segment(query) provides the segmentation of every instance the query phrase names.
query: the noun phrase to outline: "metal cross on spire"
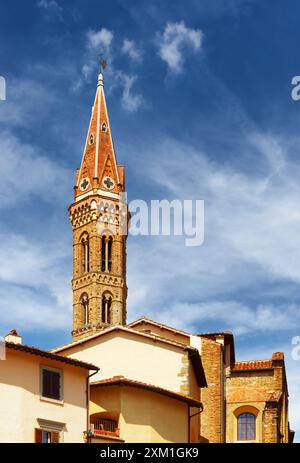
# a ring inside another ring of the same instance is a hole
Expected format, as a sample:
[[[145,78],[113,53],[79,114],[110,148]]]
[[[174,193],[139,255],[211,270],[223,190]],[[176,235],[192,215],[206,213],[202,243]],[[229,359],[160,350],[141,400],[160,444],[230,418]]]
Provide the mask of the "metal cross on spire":
[[[104,54],[102,53],[98,55],[100,58],[100,72],[101,72],[105,70],[107,65],[107,60],[108,59],[104,58]]]

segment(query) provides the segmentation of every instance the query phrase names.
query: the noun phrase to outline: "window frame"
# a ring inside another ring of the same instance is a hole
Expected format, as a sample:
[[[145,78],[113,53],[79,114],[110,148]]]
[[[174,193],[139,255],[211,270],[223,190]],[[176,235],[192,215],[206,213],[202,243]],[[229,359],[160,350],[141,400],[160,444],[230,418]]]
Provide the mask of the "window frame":
[[[40,365],[40,400],[59,404],[63,404],[64,402],[64,370],[58,368],[54,368],[50,366],[46,365]],[[48,397],[43,394],[43,372],[47,370],[54,373],[58,373],[59,375],[60,380],[59,387],[59,399]]]
[[[46,444],[61,443],[63,442],[62,437],[62,431],[57,429],[44,428],[40,427],[42,428],[35,428],[35,443]],[[50,434],[50,442],[44,442],[44,433]],[[57,440],[56,438],[57,435]]]
[[[256,441],[257,436],[257,432],[256,428],[257,424],[257,416],[253,413],[249,411],[243,411],[237,415],[237,441],[240,442],[252,442]],[[243,423],[240,422],[240,418],[245,415],[249,415],[253,417],[253,422],[248,421],[248,417],[247,417],[245,422]],[[249,429],[248,426],[252,426],[250,427],[253,428],[254,434],[254,436],[250,438],[248,436],[249,432],[248,434]],[[241,431],[240,429],[242,426],[245,427],[245,438],[241,438]]]

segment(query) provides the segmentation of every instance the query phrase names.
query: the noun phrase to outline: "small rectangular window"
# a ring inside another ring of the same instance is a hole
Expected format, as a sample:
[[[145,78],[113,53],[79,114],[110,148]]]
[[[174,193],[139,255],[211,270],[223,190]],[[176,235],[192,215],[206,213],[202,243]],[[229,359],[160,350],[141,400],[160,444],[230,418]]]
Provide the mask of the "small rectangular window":
[[[35,429],[35,443],[59,443],[60,441],[60,432],[56,431],[51,431],[40,429]]]
[[[41,374],[41,393],[42,397],[60,401],[63,400],[62,381],[62,371],[49,368],[46,367],[42,367]]]

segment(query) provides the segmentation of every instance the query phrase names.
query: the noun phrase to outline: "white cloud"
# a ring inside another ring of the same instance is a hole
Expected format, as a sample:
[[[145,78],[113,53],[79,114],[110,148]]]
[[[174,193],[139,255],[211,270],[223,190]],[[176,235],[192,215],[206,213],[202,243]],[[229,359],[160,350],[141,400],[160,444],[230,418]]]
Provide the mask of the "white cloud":
[[[114,36],[113,32],[105,28],[103,28],[98,31],[93,30],[89,30],[87,34],[88,47],[96,51],[98,51],[98,53],[105,52],[103,53],[108,53],[113,40],[113,36]]]
[[[105,73],[109,80],[109,90],[111,94],[117,89],[121,89],[121,104],[123,109],[132,114],[145,105],[145,101],[143,97],[140,93],[134,93],[133,87],[138,78],[137,75],[131,75],[124,72],[114,66],[114,55],[112,49],[112,44],[114,37],[114,32],[102,27],[99,31],[91,30],[87,32],[87,47],[85,61],[81,68],[81,75],[72,83],[72,91],[79,92],[82,88],[85,82],[89,82],[100,69],[99,58],[99,53],[103,53],[104,57],[108,59],[108,66]],[[141,60],[142,53],[137,47],[134,41],[124,39],[121,52],[128,55],[133,61],[137,61]],[[97,60],[95,55],[98,51]]]
[[[98,31],[90,30],[86,33],[86,47],[84,59],[84,63],[81,68],[81,74],[72,82],[71,90],[76,93],[81,90],[85,82],[90,82],[93,76],[96,78],[100,70],[100,64],[101,54],[103,59],[108,59],[110,68],[112,69],[113,56],[111,48],[114,37],[114,33],[106,28],[102,28]]]
[[[51,91],[39,82],[31,79],[9,79],[7,97],[5,104],[0,105],[0,122],[7,126],[32,126],[32,125],[38,114],[40,120],[46,118],[57,102],[55,92]]]
[[[42,153],[35,147],[21,142],[9,132],[0,132],[0,169],[2,174],[0,200],[0,208],[5,215],[7,210],[18,219],[14,226],[10,225],[9,230],[5,219],[1,219],[0,250],[0,305],[1,317],[0,324],[1,334],[14,326],[24,331],[28,331],[38,328],[45,330],[65,329],[70,325],[71,305],[71,295],[67,265],[68,256],[72,250],[65,248],[63,227],[58,228],[51,223],[56,212],[56,208],[52,209],[53,201],[67,197],[67,190],[66,179],[72,174],[64,168],[56,164]],[[37,214],[30,215],[33,236],[40,226],[41,215],[37,212],[45,210],[45,203],[49,206],[48,212],[43,224],[44,229],[40,237],[28,236],[21,228],[23,210],[26,218],[31,207]]]
[[[135,42],[131,40],[125,38],[123,42],[122,49],[121,48],[122,53],[129,56],[132,61],[136,62],[140,62],[142,57],[142,54],[140,50],[137,46]]]
[[[57,165],[35,147],[31,145],[21,143],[15,136],[8,132],[0,132],[0,150],[1,154],[0,161],[1,181],[0,204],[0,208],[2,208],[14,205],[19,201],[25,201],[33,195],[42,198],[47,201],[62,197],[67,191],[67,186],[66,179],[72,174],[61,166]]]
[[[240,336],[250,332],[261,333],[290,330],[297,324],[300,324],[300,305],[295,304],[285,305],[260,304],[254,307],[250,307],[245,304],[233,300],[223,301],[216,301],[210,300],[209,302],[188,304],[189,303],[176,303],[171,306],[159,311],[156,318],[158,318],[163,322],[172,326],[182,326],[188,330],[195,331],[199,330],[199,326],[204,323],[217,321],[219,330],[228,330],[233,331],[236,336]],[[184,319],[181,318],[184,312]]]
[[[44,12],[45,16],[47,19],[51,19],[53,17],[57,18],[59,21],[63,21],[63,8],[54,0],[40,0],[37,2],[37,6]]]
[[[134,112],[138,110],[142,106],[144,102],[142,95],[138,94],[134,94],[132,91],[132,87],[136,80],[137,80],[137,76],[132,76],[124,74],[120,74],[121,85],[123,86],[122,97],[122,105],[125,110],[129,112]]]
[[[165,138],[158,138],[149,148],[146,140],[143,146],[131,151],[131,159],[145,182],[166,198],[191,199],[205,199],[205,239],[202,247],[190,249],[184,246],[184,239],[180,237],[160,237],[130,238],[129,269],[129,313],[131,318],[146,313],[155,318],[162,316],[180,326],[186,321],[190,326],[210,325],[220,328],[224,325],[238,333],[284,330],[292,329],[295,324],[300,323],[297,303],[287,302],[298,295],[292,288],[300,283],[300,214],[299,210],[300,196],[300,166],[295,162],[288,160],[284,147],[286,143],[274,137],[255,133],[248,136],[238,148],[244,150],[256,168],[243,171],[233,165],[214,163],[204,153],[190,146]],[[257,298],[258,302],[241,303],[234,298],[240,293],[245,297]],[[265,297],[267,302],[259,302],[260,297]],[[142,165],[139,154],[143,150]]]
[[[177,74],[181,72],[184,61],[184,53],[190,50],[197,52],[201,49],[203,38],[203,32],[199,29],[194,29],[187,27],[183,21],[179,22],[168,22],[162,35],[160,33],[157,37],[157,45],[159,49],[159,55],[163,61],[165,61],[171,71]]]
[[[55,237],[47,229],[51,215],[45,222],[41,240],[20,233],[9,231],[3,231],[0,236],[1,243],[0,254],[1,267],[0,272],[0,306],[1,318],[0,322],[1,336],[14,326],[22,332],[32,331],[38,328],[45,331],[66,330],[71,326],[71,309],[72,305],[70,283],[71,278],[68,267],[68,256],[70,250],[63,246],[62,232],[58,231]]]

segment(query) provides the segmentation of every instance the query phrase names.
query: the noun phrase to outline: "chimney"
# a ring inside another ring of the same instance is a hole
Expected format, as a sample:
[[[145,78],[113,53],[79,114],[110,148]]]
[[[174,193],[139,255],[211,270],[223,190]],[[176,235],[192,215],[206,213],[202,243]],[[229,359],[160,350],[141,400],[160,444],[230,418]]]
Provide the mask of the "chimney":
[[[22,339],[21,337],[15,329],[12,329],[4,338],[4,340],[7,342],[18,344],[22,344]]]

